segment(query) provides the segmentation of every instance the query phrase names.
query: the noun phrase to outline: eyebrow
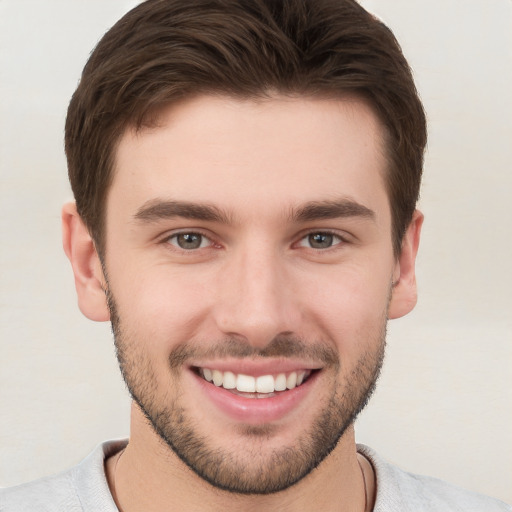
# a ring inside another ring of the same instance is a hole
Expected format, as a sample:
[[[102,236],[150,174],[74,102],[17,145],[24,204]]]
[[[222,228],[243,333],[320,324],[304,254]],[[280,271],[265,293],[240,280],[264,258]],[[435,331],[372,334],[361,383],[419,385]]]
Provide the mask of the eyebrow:
[[[195,220],[215,222],[226,224],[232,223],[232,216],[216,206],[212,205],[183,201],[171,200],[153,199],[143,204],[137,211],[133,217],[138,221],[149,223],[178,217]],[[361,204],[349,199],[342,199],[329,201],[315,201],[309,202],[299,207],[292,207],[289,218],[295,222],[302,222],[351,217],[358,217],[375,220],[375,212]]]
[[[154,199],[145,203],[139,208],[134,216],[136,220],[150,223],[173,218],[178,217],[195,220],[208,221],[229,224],[231,219],[229,215],[216,206],[182,201]]]
[[[352,200],[343,198],[344,199],[329,201],[313,201],[297,208],[292,209],[291,216],[292,220],[298,222],[302,222],[340,218],[357,217],[374,220],[376,216],[374,211],[363,205]]]

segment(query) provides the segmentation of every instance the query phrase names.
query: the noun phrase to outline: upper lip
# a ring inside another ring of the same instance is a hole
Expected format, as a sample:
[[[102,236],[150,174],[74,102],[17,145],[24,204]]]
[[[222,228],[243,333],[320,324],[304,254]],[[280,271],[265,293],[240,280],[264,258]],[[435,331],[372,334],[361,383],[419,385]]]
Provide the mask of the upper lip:
[[[229,371],[235,374],[241,374],[250,375],[255,377],[259,376],[294,372],[292,371],[316,370],[321,369],[322,365],[300,360],[288,359],[260,359],[256,360],[252,359],[228,359],[204,361],[198,361],[190,365],[191,368],[206,368],[223,372]]]

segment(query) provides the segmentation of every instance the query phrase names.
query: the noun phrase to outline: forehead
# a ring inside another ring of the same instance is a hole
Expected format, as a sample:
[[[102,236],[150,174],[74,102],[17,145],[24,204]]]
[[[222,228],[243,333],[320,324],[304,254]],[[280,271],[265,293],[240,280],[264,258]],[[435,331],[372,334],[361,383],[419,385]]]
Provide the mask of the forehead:
[[[386,166],[383,143],[383,128],[372,110],[364,101],[357,99],[328,99],[277,96],[259,100],[242,100],[229,97],[201,96],[173,105],[162,111],[153,127],[126,131],[117,148],[113,181],[107,202],[107,215],[122,203],[134,209],[153,199],[170,197],[178,200],[213,203],[241,215],[260,209],[262,214],[274,208],[284,210],[306,201],[324,200],[344,196],[354,199],[373,209],[387,205],[384,181]]]

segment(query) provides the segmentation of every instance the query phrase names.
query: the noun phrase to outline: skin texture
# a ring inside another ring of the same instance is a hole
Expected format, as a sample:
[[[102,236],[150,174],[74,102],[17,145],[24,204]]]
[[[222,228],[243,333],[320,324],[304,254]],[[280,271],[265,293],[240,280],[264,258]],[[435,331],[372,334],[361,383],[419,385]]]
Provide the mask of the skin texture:
[[[134,398],[130,444],[117,465],[115,491],[122,510],[203,510],[206,502],[214,510],[271,506],[278,510],[314,509],[339,510],[340,499],[349,511],[364,509],[364,492],[351,423],[370,393],[380,370],[387,319],[402,316],[414,307],[416,296],[414,265],[422,219],[418,212],[413,216],[398,259],[392,253],[390,208],[384,185],[386,161],[382,144],[382,128],[372,110],[362,101],[278,97],[257,101],[205,96],[181,102],[162,112],[156,127],[125,133],[117,150],[115,176],[107,198],[106,245],[103,267],[73,205],[67,205],[63,212],[64,246],[73,266],[81,311],[92,320],[113,320],[122,372]],[[218,406],[211,387],[197,373],[198,366],[258,375],[303,368],[316,370],[290,408],[276,407],[278,412],[266,421],[251,413],[251,399],[247,399],[247,412],[236,416]]]

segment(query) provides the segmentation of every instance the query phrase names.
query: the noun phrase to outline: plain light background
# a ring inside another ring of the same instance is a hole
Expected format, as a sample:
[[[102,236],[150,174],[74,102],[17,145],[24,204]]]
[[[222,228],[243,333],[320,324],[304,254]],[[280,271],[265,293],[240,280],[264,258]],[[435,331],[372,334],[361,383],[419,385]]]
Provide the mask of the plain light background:
[[[357,423],[357,438],[407,470],[443,478],[460,485],[512,502],[512,211],[512,0],[364,0],[363,5],[383,19],[395,32],[412,66],[428,114],[430,134],[421,204],[426,217],[418,265],[419,305],[406,319],[390,322],[387,359],[377,393]],[[60,247],[60,206],[70,197],[62,140],[66,108],[88,55],[103,33],[137,1],[121,0],[0,0],[0,486],[8,486],[58,471],[78,462],[101,440],[128,435],[129,400],[117,368],[109,325],[91,323],[77,309],[71,269]]]

